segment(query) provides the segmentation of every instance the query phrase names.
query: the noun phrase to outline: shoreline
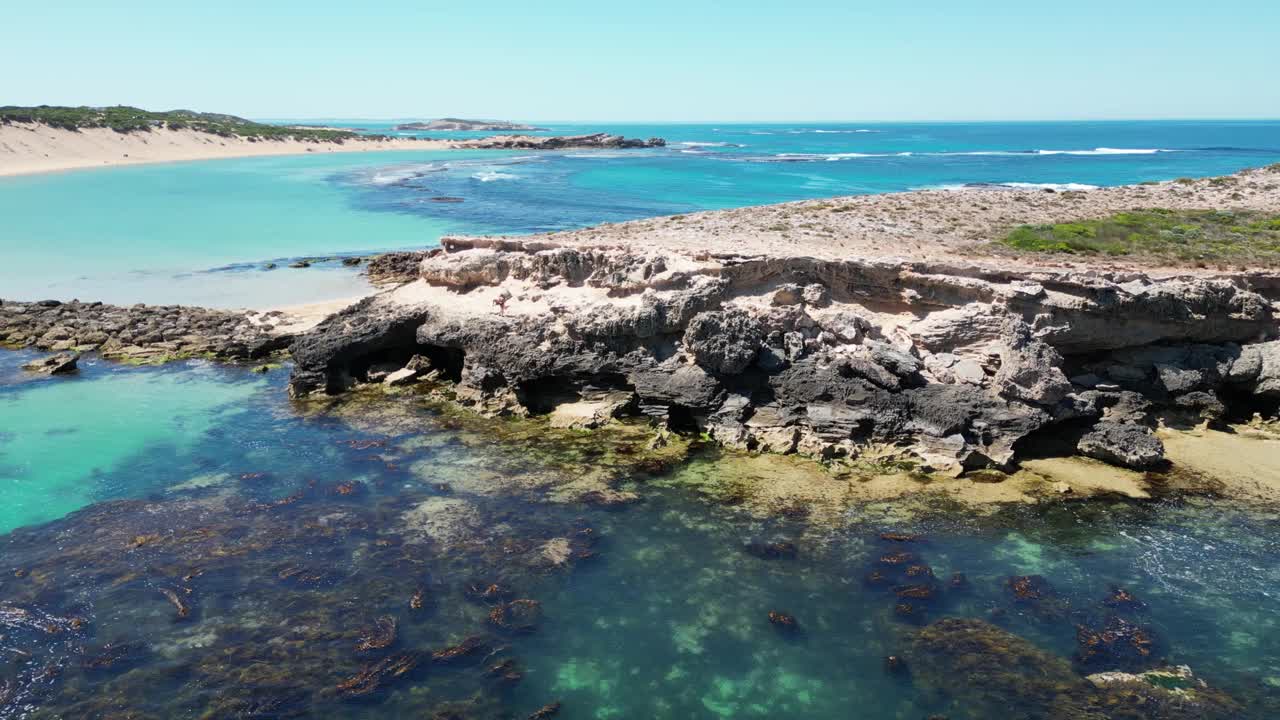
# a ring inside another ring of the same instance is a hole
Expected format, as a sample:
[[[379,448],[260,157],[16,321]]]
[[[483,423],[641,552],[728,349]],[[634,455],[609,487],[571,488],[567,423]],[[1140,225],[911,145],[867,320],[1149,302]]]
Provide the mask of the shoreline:
[[[145,132],[123,134],[107,128],[87,128],[74,131],[33,124],[15,123],[0,126],[0,177],[11,177],[96,168],[266,156],[301,155],[311,153],[377,152],[414,150],[431,151],[457,149],[451,141],[408,138],[385,140],[377,139],[350,141],[345,143],[295,140],[250,140],[244,137],[226,137],[190,130],[174,130],[158,128]]]
[[[301,155],[311,153],[471,150],[577,150],[661,147],[666,143],[660,138],[637,140],[601,133],[561,136],[498,135],[460,140],[405,137],[393,138],[359,136],[344,140],[261,139],[249,136],[227,136],[187,129],[153,128],[149,130],[123,133],[107,128],[63,129],[40,124],[12,122],[0,125],[0,178],[95,168],[266,156]]]
[[[1280,400],[1280,277],[1275,268],[1193,267],[1139,258],[1064,262],[1051,255],[994,256],[973,245],[973,232],[994,239],[1010,211],[1021,219],[1080,220],[1139,202],[1274,212],[1278,166],[1218,178],[1101,190],[1063,197],[1029,190],[870,196],[709,212],[522,237],[446,237],[436,250],[382,254],[364,264],[375,289],[366,294],[258,311],[41,302],[4,304],[0,310],[0,343],[58,352],[100,352],[104,357],[149,363],[200,355],[241,362],[292,356],[290,391],[297,399],[410,386],[445,387],[448,400],[484,416],[540,418],[551,428],[593,429],[631,418],[677,433],[699,433],[724,448],[755,454],[802,456],[845,471],[901,476],[883,491],[898,492],[917,472],[942,479],[997,472],[1019,481],[999,488],[1004,499],[1047,493],[1147,495],[1145,473],[1200,487],[1194,476],[1248,475],[1205,461],[1177,430],[1200,433],[1241,425],[1252,410],[1268,435]],[[1086,456],[1099,465],[1056,468],[1057,483],[1016,474],[1023,461]],[[1215,434],[1204,441],[1245,464],[1257,450]],[[1280,498],[1280,476],[1269,475],[1264,489],[1231,488],[1234,495]],[[966,214],[969,232],[957,235],[947,218]],[[768,227],[782,216],[793,225],[785,232]],[[1192,477],[1170,474],[1171,465],[1191,469]],[[893,222],[900,215],[914,232]]]
[[[804,455],[837,465],[894,464],[950,475],[985,469],[1006,471],[1041,453],[1082,455],[1142,473],[1168,467],[1158,428],[1222,427],[1261,410],[1269,418],[1280,405],[1280,274],[1272,256],[1191,261],[1166,255],[1088,256],[1023,251],[996,242],[1022,223],[1087,223],[1148,207],[1168,225],[1213,209],[1225,214],[1221,222],[1258,224],[1259,243],[1269,242],[1271,217],[1280,207],[1275,166],[1219,177],[1064,194],[1022,190],[858,196],[691,214],[520,237],[444,237],[439,249],[391,256],[370,265],[403,285],[334,314],[291,345],[293,396],[336,395],[395,376],[399,382],[448,380],[455,401],[486,415],[548,418],[553,426],[594,428],[618,418],[644,418],[675,431],[700,432],[722,445],[752,452]]]

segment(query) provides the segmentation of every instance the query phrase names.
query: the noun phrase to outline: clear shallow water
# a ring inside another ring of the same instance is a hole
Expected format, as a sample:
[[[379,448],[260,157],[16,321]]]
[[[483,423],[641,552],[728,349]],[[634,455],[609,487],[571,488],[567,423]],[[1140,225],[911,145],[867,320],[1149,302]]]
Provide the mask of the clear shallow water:
[[[1170,122],[788,125],[594,125],[551,123],[549,133],[613,132],[635,137],[661,136],[671,143],[668,148],[625,152],[489,153],[382,153],[243,159],[122,168],[0,179],[0,249],[7,261],[0,269],[0,296],[20,299],[81,297],[117,302],[179,302],[221,306],[275,306],[353,295],[365,288],[353,271],[325,267],[261,272],[262,263],[310,255],[352,254],[432,245],[445,233],[522,233],[574,228],[609,221],[826,196],[980,184],[1108,185],[1225,173],[1280,161],[1280,122],[1219,122]],[[338,123],[375,132],[390,132],[390,123]],[[432,133],[433,137],[459,137],[486,133]]]
[[[160,370],[136,370],[85,357],[81,362],[82,373],[93,380],[44,379],[21,383],[20,364],[38,355],[4,350],[0,355],[0,441],[0,484],[5,502],[0,506],[0,531],[57,518],[97,500],[122,494],[137,495],[176,464],[200,465],[215,473],[222,463],[216,455],[195,455],[195,447],[215,430],[245,413],[242,403],[266,385],[255,377],[228,378],[210,365]]]
[[[31,464],[22,493],[83,483],[82,504],[110,498],[57,521],[0,534],[0,623],[6,623],[0,682],[16,688],[0,717],[94,716],[108,710],[176,719],[212,716],[420,718],[449,709],[467,717],[522,717],[558,699],[564,718],[804,717],[920,718],[937,711],[963,718],[969,700],[925,693],[930,678],[886,675],[883,656],[907,652],[916,624],[895,616],[893,592],[865,581],[885,553],[907,550],[932,568],[942,589],[922,620],[951,616],[984,618],[1065,659],[1075,652],[1076,624],[1096,625],[1113,612],[1100,603],[1113,585],[1127,588],[1149,606],[1133,616],[1157,636],[1159,657],[1184,664],[1249,704],[1242,717],[1270,717],[1280,688],[1279,522],[1274,514],[1206,501],[1183,504],[1088,503],[1011,509],[987,518],[945,507],[919,513],[885,504],[856,508],[834,529],[715,504],[686,485],[681,464],[654,477],[642,433],[563,434],[442,414],[414,400],[296,407],[285,400],[281,371],[264,377],[203,364],[156,369],[92,365],[79,379],[18,383],[2,370],[4,407],[30,407],[51,392],[74,392],[131,421],[105,424],[96,413],[42,422],[3,439],[6,460],[52,456],[40,428],[56,426],[68,459],[83,446],[69,439],[93,431],[95,447],[113,448],[90,469],[62,461]],[[534,632],[502,632],[486,619],[498,602],[468,598],[468,587],[496,584],[542,604]],[[593,478],[636,493],[641,502],[613,510],[563,500],[563,490]],[[387,659],[417,652],[417,666],[401,675],[383,673],[375,691],[354,698],[347,682]],[[1025,573],[1042,575],[1056,590],[1043,605],[1014,604],[1005,580]],[[764,559],[743,551],[745,542],[794,542],[796,558]],[[387,616],[395,621],[395,638],[386,648],[356,649]],[[450,662],[429,657],[476,635],[484,649]],[[782,634],[765,619],[771,609],[794,614],[804,632]],[[524,674],[515,684],[490,678],[486,670],[508,659]],[[924,533],[921,543],[892,543],[877,538],[884,529]],[[137,422],[180,429],[136,439]],[[548,563],[548,547],[570,556],[562,567]],[[948,587],[954,572],[966,573],[969,590]],[[48,520],[72,508],[69,504],[43,510]],[[189,609],[182,619],[166,590]],[[188,402],[159,401],[165,391]]]

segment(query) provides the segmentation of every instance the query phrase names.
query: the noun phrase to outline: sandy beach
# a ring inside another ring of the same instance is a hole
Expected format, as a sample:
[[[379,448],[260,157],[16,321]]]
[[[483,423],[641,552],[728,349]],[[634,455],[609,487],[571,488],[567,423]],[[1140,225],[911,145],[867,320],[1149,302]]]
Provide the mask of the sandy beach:
[[[155,129],[148,132],[119,133],[107,128],[89,128],[73,131],[36,124],[15,123],[0,126],[0,177],[98,167],[258,156],[409,150],[440,150],[452,147],[448,141],[420,140],[411,138],[350,141],[343,143],[290,140],[250,140],[244,137],[226,137],[190,130]]]

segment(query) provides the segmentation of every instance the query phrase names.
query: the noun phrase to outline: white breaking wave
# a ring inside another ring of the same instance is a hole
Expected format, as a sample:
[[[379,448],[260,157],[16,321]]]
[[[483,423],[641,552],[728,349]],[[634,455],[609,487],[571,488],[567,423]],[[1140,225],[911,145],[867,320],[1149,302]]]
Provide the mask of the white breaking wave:
[[[898,157],[910,157],[913,153],[909,152],[887,153],[865,153],[850,152],[846,153],[778,153],[773,156],[782,160],[795,161],[838,161],[850,159],[865,158]]]
[[[682,141],[677,144],[688,147],[742,147],[741,145],[725,142],[714,142],[692,141]]]
[[[597,151],[599,152],[581,153],[571,153],[563,155],[562,157],[580,159],[613,159],[631,157],[634,155],[627,153],[617,152]]]
[[[956,191],[981,190],[1027,189],[1033,189],[1063,191],[1087,191],[1097,189],[1101,186],[1079,183],[1041,183],[1019,182],[1000,182],[998,183],[979,183],[935,185],[911,188],[917,190],[933,190]]]
[[[404,167],[375,171],[367,180],[368,184],[379,186],[392,185],[421,175],[425,173],[438,171],[444,168],[431,164],[423,166]]]
[[[1016,182],[1008,182],[1006,183],[1000,183],[1001,186],[1020,189],[1051,189],[1061,191],[1085,191],[1097,189],[1100,186],[1080,183],[1038,183]]]
[[[930,152],[921,154],[941,156],[1043,156],[1062,155],[1085,156],[1116,155],[1145,155],[1163,153],[1180,152],[1173,149],[1116,148],[1097,148],[1088,150],[1073,150],[1041,149],[1026,151],[993,150],[985,151]]]
[[[493,171],[484,171],[473,174],[471,177],[482,182],[489,182],[501,180],[518,180],[519,176],[512,174]]]
[[[1127,155],[1132,154],[1139,155],[1154,154],[1164,152],[1176,152],[1175,150],[1159,149],[1108,148],[1096,148],[1092,150],[1037,150],[1036,153],[1042,155],[1053,155],[1057,154],[1078,155]]]

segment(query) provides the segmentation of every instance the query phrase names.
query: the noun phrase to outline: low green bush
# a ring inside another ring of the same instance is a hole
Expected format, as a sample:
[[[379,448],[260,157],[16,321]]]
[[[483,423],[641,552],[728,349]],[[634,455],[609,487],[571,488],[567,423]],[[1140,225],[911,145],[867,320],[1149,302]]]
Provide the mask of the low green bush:
[[[1006,248],[1024,252],[1091,255],[1132,256],[1177,263],[1218,261],[1271,265],[1280,263],[1280,218],[1242,211],[1219,211],[1150,209],[1120,213],[1107,218],[1051,224],[1025,225],[1016,228],[998,243]]]

